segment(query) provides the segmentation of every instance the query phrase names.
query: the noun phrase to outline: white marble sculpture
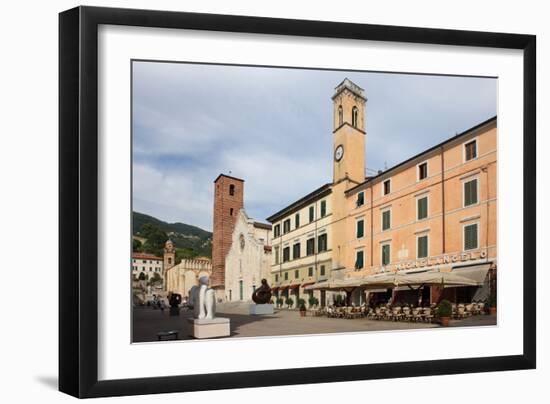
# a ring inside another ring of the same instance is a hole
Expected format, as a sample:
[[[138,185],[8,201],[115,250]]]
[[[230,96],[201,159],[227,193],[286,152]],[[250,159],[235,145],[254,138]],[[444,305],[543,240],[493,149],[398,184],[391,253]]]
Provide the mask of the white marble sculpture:
[[[209,280],[208,276],[203,276],[199,278],[199,285],[192,287],[189,293],[190,298],[188,303],[193,307],[194,317],[196,319],[215,319],[215,294],[214,290],[208,287]]]

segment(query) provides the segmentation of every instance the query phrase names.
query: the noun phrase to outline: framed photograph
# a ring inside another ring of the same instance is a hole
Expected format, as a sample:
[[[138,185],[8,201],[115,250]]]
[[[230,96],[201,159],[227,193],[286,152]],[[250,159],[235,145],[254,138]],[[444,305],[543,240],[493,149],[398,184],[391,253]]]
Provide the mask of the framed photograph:
[[[526,369],[536,367],[535,122],[535,36],[526,35],[158,11],[80,7],[59,14],[60,148],[59,390],[79,398]]]

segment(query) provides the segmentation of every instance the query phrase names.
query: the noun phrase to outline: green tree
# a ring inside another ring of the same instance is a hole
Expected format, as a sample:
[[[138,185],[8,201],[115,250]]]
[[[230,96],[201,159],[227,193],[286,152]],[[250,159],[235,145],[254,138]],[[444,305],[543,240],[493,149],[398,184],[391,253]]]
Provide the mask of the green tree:
[[[140,240],[136,239],[133,239],[132,244],[133,248],[133,252],[142,252],[142,248],[143,246]]]
[[[142,271],[139,275],[138,279],[141,280],[147,280],[147,275],[143,272]]]
[[[153,254],[158,256],[162,256],[163,252],[164,245],[168,238],[167,234],[163,231],[157,226],[150,223],[145,223],[142,227],[140,234],[147,239],[143,246],[143,251],[147,253]]]
[[[148,284],[150,285],[154,285],[162,283],[162,278],[159,273],[155,272],[154,273],[152,277],[149,281]]]

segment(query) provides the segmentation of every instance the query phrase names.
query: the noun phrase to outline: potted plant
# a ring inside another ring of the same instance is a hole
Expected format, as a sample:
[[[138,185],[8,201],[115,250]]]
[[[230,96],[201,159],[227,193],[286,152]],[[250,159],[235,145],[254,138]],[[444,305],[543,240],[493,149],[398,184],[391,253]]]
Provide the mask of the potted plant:
[[[308,300],[309,305],[310,307],[314,307],[318,305],[318,303],[319,303],[317,298],[313,296],[310,296]]]
[[[452,307],[451,303],[447,300],[442,300],[438,306],[437,309],[437,314],[439,318],[441,326],[445,327],[449,325],[449,318],[451,317],[452,313]]]
[[[286,297],[285,303],[288,307],[289,309],[293,307],[294,302],[292,298],[288,297],[287,299]]]
[[[305,305],[306,303],[305,299],[301,298],[299,299],[298,300],[298,305],[300,313],[300,316],[304,317],[306,314],[306,307]]]
[[[284,299],[280,297],[276,299],[277,306],[280,308],[283,304],[284,303]]]
[[[488,310],[490,315],[496,315],[496,311],[497,309],[496,304],[497,306],[496,297],[494,294],[491,294],[488,299],[487,304],[488,302]]]

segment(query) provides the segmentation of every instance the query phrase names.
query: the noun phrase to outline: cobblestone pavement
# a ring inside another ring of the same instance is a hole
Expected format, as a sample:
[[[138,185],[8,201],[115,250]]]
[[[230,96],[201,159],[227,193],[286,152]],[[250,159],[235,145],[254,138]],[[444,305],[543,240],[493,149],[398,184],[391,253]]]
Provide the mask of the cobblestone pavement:
[[[250,316],[246,305],[226,305],[218,305],[217,312],[217,317],[226,317],[230,319],[231,334],[230,338],[241,337],[317,334],[368,331],[377,331],[411,329],[440,328],[439,324],[400,322],[360,319],[344,319],[308,316],[300,317],[299,311],[287,310],[275,310],[274,315],[260,316]],[[157,341],[157,332],[176,330],[180,340],[193,339],[190,336],[191,326],[188,320],[193,314],[189,311],[181,310],[180,316],[169,316],[169,308],[163,311],[142,307],[134,308],[133,317],[133,342],[144,342]],[[482,315],[462,320],[451,320],[450,326],[479,326],[496,324],[496,316]]]

